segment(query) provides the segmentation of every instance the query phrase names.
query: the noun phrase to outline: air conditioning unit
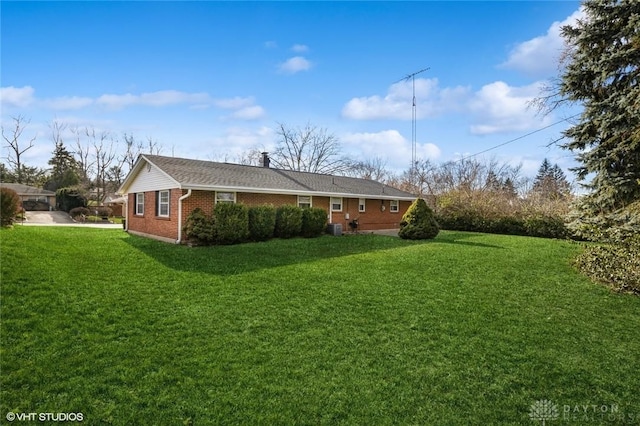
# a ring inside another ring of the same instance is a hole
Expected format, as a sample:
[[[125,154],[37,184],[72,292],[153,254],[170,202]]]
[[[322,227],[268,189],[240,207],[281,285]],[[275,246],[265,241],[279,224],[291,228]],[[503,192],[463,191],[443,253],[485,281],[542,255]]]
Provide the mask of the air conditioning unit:
[[[343,231],[342,230],[342,224],[338,223],[329,223],[327,229],[327,233],[331,235],[337,236],[341,236]]]

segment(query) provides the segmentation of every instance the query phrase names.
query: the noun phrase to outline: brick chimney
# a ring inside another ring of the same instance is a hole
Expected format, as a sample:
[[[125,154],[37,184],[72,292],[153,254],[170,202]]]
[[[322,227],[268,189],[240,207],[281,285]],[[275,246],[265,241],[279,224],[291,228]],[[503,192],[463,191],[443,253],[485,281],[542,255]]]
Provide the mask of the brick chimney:
[[[268,152],[262,152],[262,166],[266,168],[269,168],[270,166],[270,158],[269,160]]]

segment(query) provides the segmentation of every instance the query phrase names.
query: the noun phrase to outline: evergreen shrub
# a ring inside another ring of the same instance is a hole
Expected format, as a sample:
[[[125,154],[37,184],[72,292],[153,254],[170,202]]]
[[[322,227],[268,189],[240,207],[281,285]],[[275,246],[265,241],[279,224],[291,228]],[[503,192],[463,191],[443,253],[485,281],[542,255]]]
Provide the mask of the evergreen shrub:
[[[414,240],[425,239],[432,239],[436,237],[439,232],[439,226],[435,219],[433,211],[427,205],[424,199],[418,198],[411,205],[403,216],[400,225],[399,236],[404,239],[410,239]]]
[[[297,206],[291,205],[285,205],[277,208],[276,213],[276,219],[274,235],[279,238],[290,238],[300,236],[302,227],[302,221],[303,209]]]
[[[249,224],[248,209],[244,204],[228,203],[217,203],[213,211],[215,234],[213,239],[216,244],[236,244],[247,241],[249,235]]]
[[[213,217],[206,215],[202,209],[196,208],[188,215],[184,226],[183,227],[183,231],[189,242],[196,245],[206,245],[214,243],[215,233],[215,229]]]
[[[308,208],[304,210],[303,208],[301,233],[303,237],[312,238],[321,236],[325,233],[327,222],[327,215],[326,211],[320,208]]]
[[[249,238],[254,241],[264,241],[273,238],[276,220],[276,208],[270,205],[258,206],[250,207],[248,211],[249,229]]]

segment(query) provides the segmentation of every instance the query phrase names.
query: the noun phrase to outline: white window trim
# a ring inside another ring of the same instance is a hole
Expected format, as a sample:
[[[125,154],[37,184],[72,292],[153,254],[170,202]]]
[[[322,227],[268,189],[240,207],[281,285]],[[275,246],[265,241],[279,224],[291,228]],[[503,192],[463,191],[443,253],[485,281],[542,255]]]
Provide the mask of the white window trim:
[[[343,210],[343,198],[341,197],[330,197],[330,208],[332,212],[342,212]],[[337,200],[339,199],[340,201],[340,208],[338,209],[334,209],[334,204],[333,200]]]
[[[168,190],[160,190],[162,191],[158,191],[158,217],[170,217],[170,191]],[[161,200],[162,200],[162,196],[163,192],[167,194],[167,201],[163,203]],[[162,214],[162,206],[166,205],[167,214]]]
[[[390,200],[390,209],[389,209],[391,213],[398,213],[399,211],[399,200]],[[395,210],[394,208],[395,206]]]
[[[366,199],[364,198],[359,198],[358,206],[358,210],[361,214],[362,213],[366,212]]]
[[[304,196],[298,195],[297,197],[297,201],[298,207],[300,207],[301,201],[300,202],[301,197],[309,198],[309,208],[313,207],[313,197],[311,196]],[[301,203],[304,204],[308,204],[306,203]]]
[[[216,204],[218,204],[218,194],[221,193],[225,193],[233,194],[233,199],[232,203],[234,203],[234,205],[237,201],[237,194],[236,192],[226,191],[215,191],[215,195],[214,202]],[[226,200],[223,200],[223,202],[226,202]]]
[[[135,193],[135,215],[139,216],[143,216],[144,215],[145,203],[145,196],[144,192],[138,192],[140,193]]]

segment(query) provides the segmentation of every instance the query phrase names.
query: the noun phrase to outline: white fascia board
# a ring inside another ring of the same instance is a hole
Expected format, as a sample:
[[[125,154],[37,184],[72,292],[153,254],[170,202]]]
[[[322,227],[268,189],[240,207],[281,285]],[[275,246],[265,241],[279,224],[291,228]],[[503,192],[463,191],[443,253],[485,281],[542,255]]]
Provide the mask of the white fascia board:
[[[345,193],[324,192],[314,191],[281,190],[260,188],[242,187],[222,186],[200,185],[182,185],[181,189],[187,189],[209,191],[231,192],[256,193],[280,195],[291,195],[314,196],[332,197],[353,198],[396,200],[411,201],[415,200],[415,197],[404,197],[388,195],[384,194],[380,195]]]

